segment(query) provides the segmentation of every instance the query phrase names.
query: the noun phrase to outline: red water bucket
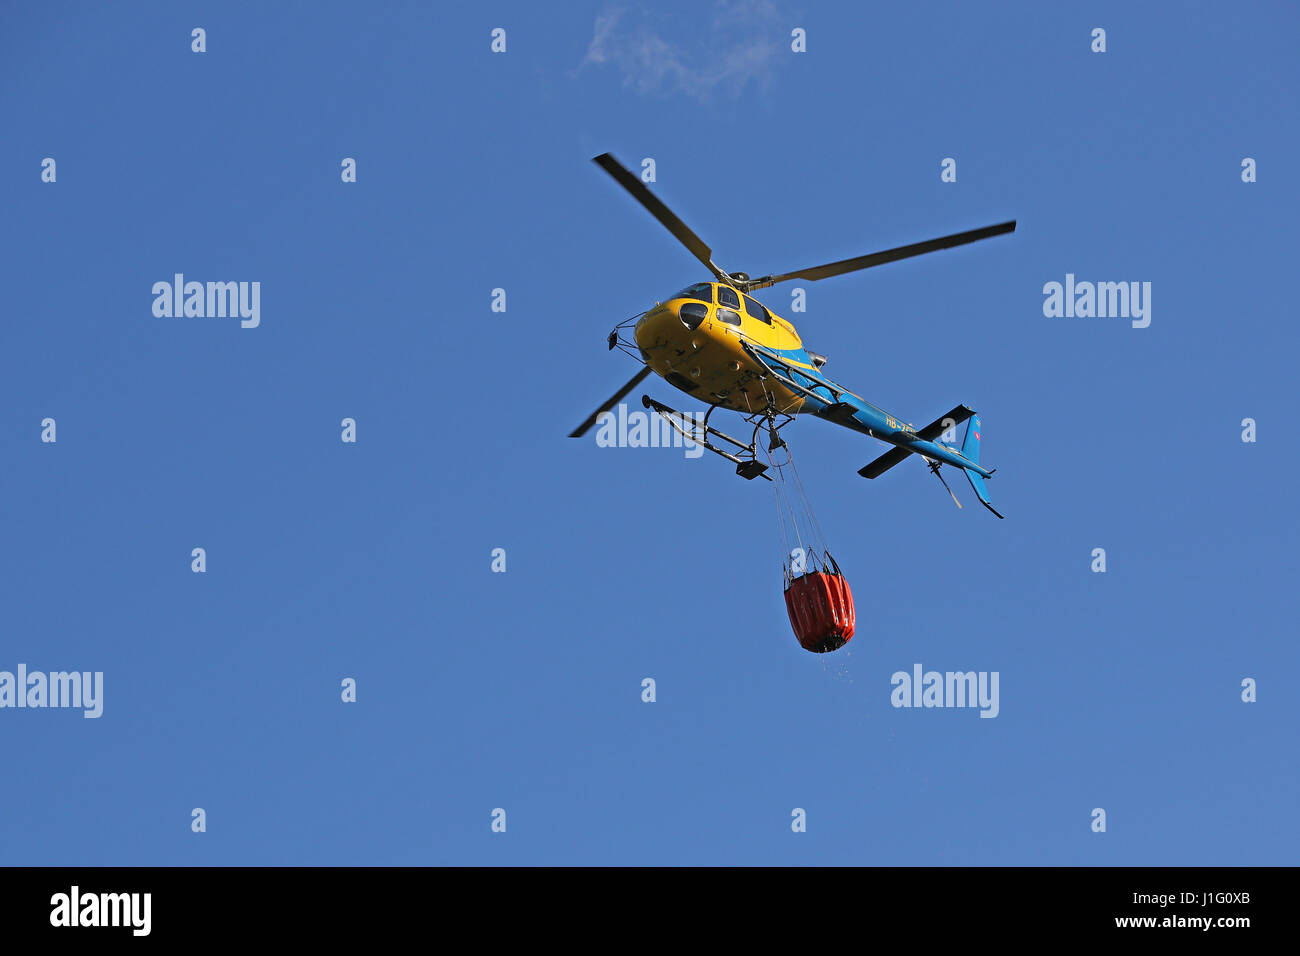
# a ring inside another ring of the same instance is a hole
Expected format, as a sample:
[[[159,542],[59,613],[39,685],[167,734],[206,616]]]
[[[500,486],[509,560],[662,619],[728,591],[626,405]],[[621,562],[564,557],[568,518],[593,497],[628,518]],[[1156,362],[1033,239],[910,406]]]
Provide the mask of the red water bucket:
[[[839,649],[852,638],[855,630],[855,613],[851,590],[845,578],[840,574],[821,571],[808,573],[793,580],[785,591],[785,600],[793,630],[802,647],[811,652],[823,653]]]

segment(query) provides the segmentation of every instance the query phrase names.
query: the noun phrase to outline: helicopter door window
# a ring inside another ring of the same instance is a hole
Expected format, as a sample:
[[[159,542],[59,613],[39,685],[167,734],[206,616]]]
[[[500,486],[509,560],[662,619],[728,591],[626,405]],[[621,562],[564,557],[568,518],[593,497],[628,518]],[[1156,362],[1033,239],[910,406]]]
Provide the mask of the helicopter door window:
[[[741,318],[738,312],[732,309],[720,306],[715,313],[718,320],[729,325],[736,326],[741,326]]]
[[[751,316],[767,324],[771,325],[771,319],[766,309],[760,304],[748,296],[745,296],[746,309]]]
[[[729,287],[724,285],[718,285],[718,304],[734,310],[738,310],[741,308],[739,299],[736,291]]]

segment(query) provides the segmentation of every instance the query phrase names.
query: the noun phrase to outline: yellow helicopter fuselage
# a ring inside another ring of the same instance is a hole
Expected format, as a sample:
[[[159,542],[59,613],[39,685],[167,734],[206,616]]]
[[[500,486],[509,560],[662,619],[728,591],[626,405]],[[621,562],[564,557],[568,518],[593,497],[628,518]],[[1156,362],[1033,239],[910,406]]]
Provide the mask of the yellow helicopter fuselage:
[[[779,355],[787,366],[808,370],[810,377],[821,378],[810,354],[806,352],[793,325],[747,295],[742,295],[723,283],[698,283],[648,311],[635,325],[635,340],[648,366],[671,384],[706,403],[749,413],[767,409],[770,399],[783,414],[797,414],[807,399],[769,374],[768,369],[746,350],[745,343]]]

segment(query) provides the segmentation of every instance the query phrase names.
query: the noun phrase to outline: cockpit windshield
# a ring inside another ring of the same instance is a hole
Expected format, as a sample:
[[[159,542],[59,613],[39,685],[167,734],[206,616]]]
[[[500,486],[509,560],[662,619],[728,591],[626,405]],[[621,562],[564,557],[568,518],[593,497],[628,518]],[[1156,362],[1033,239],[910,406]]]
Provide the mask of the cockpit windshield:
[[[709,283],[697,283],[682,290],[671,297],[672,299],[685,298],[693,299],[704,302],[709,304],[713,304],[713,286]]]

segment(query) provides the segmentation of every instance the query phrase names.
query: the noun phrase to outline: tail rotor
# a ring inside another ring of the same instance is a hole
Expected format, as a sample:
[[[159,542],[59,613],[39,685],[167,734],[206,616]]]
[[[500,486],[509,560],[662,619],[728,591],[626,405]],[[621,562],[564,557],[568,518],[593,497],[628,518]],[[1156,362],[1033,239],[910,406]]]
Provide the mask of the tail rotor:
[[[959,509],[963,507],[961,503],[940,472],[941,463],[937,460],[922,456],[930,470],[939,480],[945,489],[949,494]]]

